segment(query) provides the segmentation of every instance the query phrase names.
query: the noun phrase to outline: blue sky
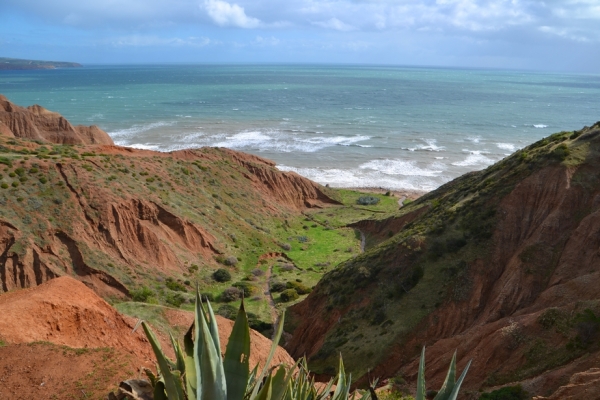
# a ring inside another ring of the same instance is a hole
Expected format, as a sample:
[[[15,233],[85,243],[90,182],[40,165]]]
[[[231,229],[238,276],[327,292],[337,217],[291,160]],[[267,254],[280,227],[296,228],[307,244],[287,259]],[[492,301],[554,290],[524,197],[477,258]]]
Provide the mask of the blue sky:
[[[503,68],[599,73],[600,69],[600,0],[345,0],[0,0],[0,56],[37,59],[74,61],[90,64],[185,62],[216,63],[222,62],[333,63],[352,63]]]

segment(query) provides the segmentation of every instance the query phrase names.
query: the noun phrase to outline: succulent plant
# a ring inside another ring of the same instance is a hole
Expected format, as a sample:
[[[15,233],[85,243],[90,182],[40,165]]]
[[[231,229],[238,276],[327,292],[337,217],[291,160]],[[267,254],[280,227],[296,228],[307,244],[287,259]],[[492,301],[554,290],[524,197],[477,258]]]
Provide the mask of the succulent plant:
[[[280,319],[269,354],[259,375],[257,365],[251,372],[249,368],[250,344],[250,332],[247,315],[242,301],[228,342],[224,358],[221,357],[221,348],[215,315],[209,301],[204,308],[201,297],[197,290],[196,295],[195,321],[184,337],[184,348],[170,335],[176,359],[172,361],[165,355],[157,338],[146,323],[141,323],[157,359],[159,373],[156,377],[151,371],[145,370],[152,385],[154,400],[346,400],[351,398],[361,400],[377,400],[374,389],[363,393],[354,392],[350,395],[351,383],[351,374],[346,375],[341,355],[334,393],[330,392],[334,384],[334,380],[318,389],[308,369],[305,358],[298,360],[294,366],[279,365],[278,367],[269,368],[283,331],[284,315]],[[460,388],[470,364],[464,369],[459,379],[455,382],[456,366],[456,352],[452,359],[446,380],[434,400],[456,400]],[[423,348],[418,373],[417,400],[425,400],[425,348]]]
[[[456,400],[463,381],[470,366],[471,362],[470,360],[458,379],[456,381],[456,350],[450,364],[445,381],[435,397],[434,400]],[[417,381],[417,392],[415,400],[425,400],[426,396],[425,373],[425,347],[423,347],[420,360]]]

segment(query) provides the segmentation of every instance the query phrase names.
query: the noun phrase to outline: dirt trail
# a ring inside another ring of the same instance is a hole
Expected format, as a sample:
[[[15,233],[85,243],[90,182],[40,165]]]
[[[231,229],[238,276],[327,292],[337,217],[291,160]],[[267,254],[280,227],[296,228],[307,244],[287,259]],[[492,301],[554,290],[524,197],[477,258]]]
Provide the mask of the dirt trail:
[[[270,281],[272,274],[273,265],[271,265],[267,271],[265,282],[265,289],[264,294],[268,296],[268,302],[270,307],[270,311],[271,317],[275,327],[279,319],[279,314],[277,311],[275,303],[270,288]]]

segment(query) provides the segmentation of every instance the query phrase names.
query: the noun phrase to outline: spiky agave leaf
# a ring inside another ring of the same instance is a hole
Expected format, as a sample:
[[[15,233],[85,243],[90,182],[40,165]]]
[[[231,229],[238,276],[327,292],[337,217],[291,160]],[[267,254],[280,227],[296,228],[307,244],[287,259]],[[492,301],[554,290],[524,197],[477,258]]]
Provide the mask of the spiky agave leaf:
[[[144,321],[142,326],[151,345],[159,366],[160,372],[164,381],[164,385],[167,395],[170,400],[175,400],[184,399],[184,396],[179,373],[175,374],[176,371],[171,371],[171,367],[174,363],[169,360],[168,359],[162,350],[160,344],[152,331]]]
[[[197,394],[197,398],[216,400],[227,400],[227,389],[220,349],[216,349],[216,343],[212,335],[200,302],[196,307],[200,309],[197,313],[200,321],[199,337],[196,337],[196,342],[202,342],[202,352],[200,355],[200,370],[201,382],[201,395]],[[206,304],[211,313],[210,304]]]
[[[448,400],[456,400],[458,396],[460,388],[468,370],[471,364],[472,359],[470,360],[461,374],[458,380],[457,380],[452,392],[448,398]]]
[[[254,383],[254,387],[250,396],[250,400],[256,399],[260,388],[260,384],[265,376],[269,368],[274,355],[277,348],[283,332],[283,325],[285,314],[284,310],[279,321],[270,351],[264,366],[261,373]]]
[[[227,384],[227,400],[242,400],[245,395],[250,373],[249,368],[250,346],[250,333],[247,315],[244,308],[244,302],[242,300],[227,346],[223,365]]]
[[[417,389],[416,396],[415,400],[425,400],[426,385],[425,382],[425,347],[424,345],[421,354],[418,372],[417,383]]]
[[[455,351],[451,360],[451,362],[448,370],[447,375],[443,384],[437,395],[435,396],[434,400],[448,400],[453,390],[455,385],[456,376],[456,356],[457,352]]]

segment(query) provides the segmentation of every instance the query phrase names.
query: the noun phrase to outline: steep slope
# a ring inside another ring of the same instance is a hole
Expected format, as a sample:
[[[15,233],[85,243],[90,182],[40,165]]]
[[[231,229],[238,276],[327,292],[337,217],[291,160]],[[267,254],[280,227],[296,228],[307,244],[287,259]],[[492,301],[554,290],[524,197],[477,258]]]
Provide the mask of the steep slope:
[[[305,301],[291,308],[289,329],[294,335],[287,347],[293,356],[308,355],[311,367],[319,373],[332,374],[338,353],[342,353],[346,366],[365,381],[370,369],[370,376],[415,378],[418,353],[422,345],[427,345],[429,380],[434,386],[441,384],[447,363],[457,348],[460,367],[473,358],[473,364],[465,383],[467,389],[475,390],[534,377],[598,350],[597,333],[585,335],[585,325],[597,328],[591,315],[600,315],[598,286],[600,282],[600,183],[597,172],[600,167],[600,122],[592,127],[575,132],[562,132],[529,146],[488,169],[459,178],[403,208],[394,216],[359,223],[372,247],[364,254],[343,264],[325,276]]]
[[[114,144],[112,140],[107,133],[103,131],[96,126],[73,126],[63,117],[59,113],[52,112],[38,105],[30,106],[26,108],[13,104],[5,97],[0,94],[0,135],[11,137],[24,138],[46,142],[61,144]]]

